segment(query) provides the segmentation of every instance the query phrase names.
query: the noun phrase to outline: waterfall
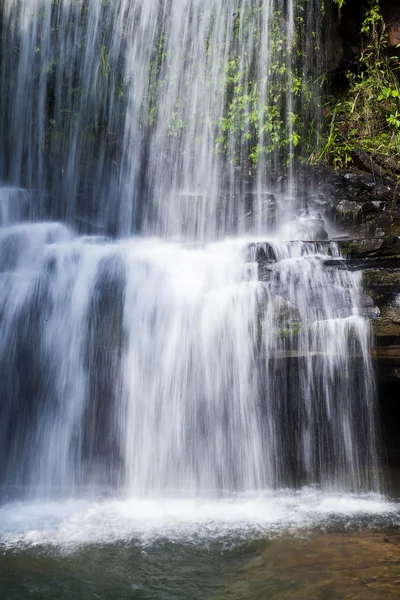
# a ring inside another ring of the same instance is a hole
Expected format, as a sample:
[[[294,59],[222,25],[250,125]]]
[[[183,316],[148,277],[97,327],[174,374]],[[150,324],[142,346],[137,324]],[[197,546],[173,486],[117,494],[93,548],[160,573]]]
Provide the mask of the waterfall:
[[[1,233],[1,341],[3,394],[1,427],[2,481],[42,493],[78,490],[85,486],[115,486],[141,494],[171,492],[215,494],[223,490],[245,491],[315,482],[332,489],[374,489],[376,474],[373,387],[368,322],[358,315],[360,304],[358,274],[327,267],[324,263],[338,251],[333,243],[273,242],[260,247],[272,258],[261,278],[254,244],[238,239],[195,248],[155,239],[136,239],[110,243],[95,238],[73,237],[65,225],[36,223],[4,228]]]
[[[175,494],[194,497],[316,484],[325,489],[359,492],[378,489],[374,389],[369,325],[362,315],[363,301],[359,274],[330,266],[332,256],[341,262],[336,244],[326,241],[290,241],[282,232],[304,201],[296,187],[296,163],[307,142],[298,133],[305,122],[317,124],[322,4],[316,1],[296,2],[245,0],[90,0],[16,0],[0,8],[2,56],[0,91],[4,108],[0,116],[0,218],[0,368],[2,385],[0,413],[0,482],[8,495],[68,496],[89,490],[116,490],[140,496]],[[309,237],[307,227],[293,237]],[[288,178],[281,184],[283,166]]]
[[[22,0],[5,3],[2,15],[2,68],[0,75],[2,110],[0,118],[0,180],[32,190],[31,219],[67,219],[78,231],[128,235],[134,232],[212,240],[221,235],[253,231],[264,234],[271,224],[267,178],[276,183],[280,178],[280,166],[289,164],[305,143],[316,142],[310,133],[318,128],[319,84],[323,47],[321,40],[322,6],[317,0],[300,1],[262,0],[114,0],[58,0]],[[286,220],[293,206],[286,209],[278,220]]]

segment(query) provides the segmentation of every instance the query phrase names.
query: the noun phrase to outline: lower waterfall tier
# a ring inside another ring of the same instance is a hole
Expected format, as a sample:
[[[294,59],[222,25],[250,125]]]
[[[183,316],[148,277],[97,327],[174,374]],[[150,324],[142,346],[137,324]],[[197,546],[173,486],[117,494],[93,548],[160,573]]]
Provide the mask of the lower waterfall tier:
[[[362,305],[359,274],[324,266],[325,262],[339,256],[336,244],[270,241],[267,246],[273,255],[261,278],[254,245],[248,240],[235,239],[200,247],[142,238],[111,242],[103,238],[76,237],[60,223],[36,223],[3,228],[0,232],[0,339],[2,394],[0,426],[0,482],[14,495],[67,496],[84,488],[115,488],[141,495],[157,494],[212,495],[311,484],[335,491],[378,491],[374,372],[371,365],[369,324],[357,308]]]

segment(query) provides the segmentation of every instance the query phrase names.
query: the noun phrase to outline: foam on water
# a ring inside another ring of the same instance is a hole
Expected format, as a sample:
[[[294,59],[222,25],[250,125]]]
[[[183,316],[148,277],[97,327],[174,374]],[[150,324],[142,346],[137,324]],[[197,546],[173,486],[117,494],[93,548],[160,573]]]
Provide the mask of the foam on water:
[[[395,525],[400,523],[400,507],[398,503],[386,501],[384,497],[377,494],[354,495],[324,494],[312,488],[305,488],[296,492],[285,490],[255,494],[231,495],[219,500],[212,501],[206,498],[130,498],[92,501],[88,500],[37,501],[28,503],[9,503],[0,508],[0,548],[51,546],[67,551],[88,544],[138,543],[146,545],[161,539],[168,539],[186,542],[207,542],[225,539],[235,541],[280,535],[284,533],[301,534],[313,528],[334,526],[351,527],[364,523],[371,527],[385,524]]]

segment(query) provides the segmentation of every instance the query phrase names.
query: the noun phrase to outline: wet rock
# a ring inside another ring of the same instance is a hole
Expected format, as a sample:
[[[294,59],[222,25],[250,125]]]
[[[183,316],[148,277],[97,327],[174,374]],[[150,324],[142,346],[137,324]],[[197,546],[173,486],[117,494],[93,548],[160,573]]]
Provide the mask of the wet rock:
[[[396,365],[392,363],[394,360],[397,361],[397,368],[400,366],[400,336],[390,336],[388,337],[378,337],[376,346],[375,353],[380,359],[388,364],[390,363],[392,367]]]
[[[308,204],[310,208],[321,211],[323,219],[327,218],[335,223],[336,227],[350,233],[352,237],[368,236],[375,235],[377,229],[383,230],[388,236],[394,223],[400,223],[400,206],[397,202],[399,194],[396,182],[393,177],[395,164],[385,166],[382,162],[375,161],[377,169],[381,168],[389,173],[385,176],[359,169],[351,169],[345,172],[334,171],[326,167],[319,167],[310,172],[306,170],[302,173],[308,192]]]
[[[346,191],[352,195],[357,201],[366,202],[376,199],[383,199],[392,200],[395,187],[395,183],[390,179],[386,179],[379,177],[375,174],[355,172],[356,171],[349,171],[343,175],[346,183]]]
[[[271,303],[273,307],[274,312],[277,318],[278,322],[293,323],[297,323],[301,320],[300,313],[298,307],[289,301],[285,299],[280,296],[276,296],[271,299]]]
[[[368,269],[363,272],[363,287],[370,290],[372,286],[376,288],[378,286],[400,286],[400,269]]]
[[[400,163],[397,161],[392,157],[384,155],[376,155],[375,158],[376,162],[382,166],[386,169],[396,174],[400,174]]]
[[[400,238],[397,236],[384,236],[386,237],[374,238],[366,238],[354,239],[350,241],[339,241],[338,245],[341,252],[346,258],[357,259],[400,259]]]
[[[248,244],[246,250],[246,262],[256,262],[260,264],[277,260],[276,259],[276,255],[274,250],[272,246],[267,242],[259,242]]]
[[[394,307],[382,307],[380,317],[373,322],[373,332],[375,336],[380,337],[396,337],[400,336],[400,308]],[[399,362],[400,360],[400,353],[399,355]]]
[[[362,204],[357,202],[347,200],[343,200],[337,204],[336,209],[336,213],[338,218],[341,223],[352,224],[361,221],[363,208]]]
[[[375,304],[380,307],[400,307],[400,270],[385,268],[378,269],[367,269],[363,272],[362,279],[363,286],[365,291],[373,300]]]
[[[270,227],[275,221],[278,207],[275,195],[270,193],[247,192],[244,196],[245,218],[245,222],[248,229],[252,229],[255,224]]]
[[[301,210],[297,216],[297,226],[298,234],[302,240],[313,241],[321,241],[328,240],[328,235],[325,228],[325,223],[320,212],[310,212],[307,210]]]
[[[360,316],[362,316],[365,318],[372,319],[376,319],[380,317],[380,310],[378,307],[372,306],[374,307],[361,307],[360,312]]]
[[[374,233],[374,237],[385,237],[385,231],[383,229],[379,229],[377,228]]]
[[[352,156],[355,166],[360,168],[364,170],[364,169],[381,177],[387,176],[388,172],[377,163],[373,159],[367,152],[357,149],[353,149]]]
[[[88,371],[88,389],[89,399],[83,419],[82,446],[84,458],[83,467],[89,471],[95,463],[101,473],[102,483],[115,484],[119,477],[122,464],[119,439],[112,425],[118,401],[118,386],[114,385],[121,380],[122,358],[122,350],[124,346],[123,313],[123,306],[126,281],[125,267],[122,258],[115,255],[101,259],[99,263],[89,312],[87,342],[85,357]]]
[[[367,319],[375,319],[379,318],[380,314],[380,309],[374,305],[370,306],[363,306],[361,305],[357,307],[346,307],[341,309],[335,314],[335,318],[347,318],[356,315],[363,317]]]
[[[379,251],[379,256],[392,257],[400,258],[400,237],[396,236],[388,236],[383,239],[383,244]]]
[[[271,279],[273,271],[272,267],[271,267],[266,264],[259,264],[258,267],[258,280],[262,282],[269,282]]]
[[[338,242],[339,249],[343,256],[347,258],[355,259],[359,258],[360,259],[366,258],[373,253],[377,252],[383,245],[383,240],[380,238],[377,239],[373,238],[362,238],[358,240],[344,241]]]
[[[366,294],[365,294],[361,296],[360,301],[360,307],[367,308],[373,307],[375,306],[374,301],[372,297]]]

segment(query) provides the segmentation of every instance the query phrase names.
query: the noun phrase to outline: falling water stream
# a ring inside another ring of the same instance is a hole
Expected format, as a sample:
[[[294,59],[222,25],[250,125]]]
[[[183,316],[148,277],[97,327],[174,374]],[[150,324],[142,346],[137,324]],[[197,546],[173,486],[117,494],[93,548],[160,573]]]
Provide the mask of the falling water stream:
[[[318,589],[297,575],[289,582],[272,561],[273,552],[292,560],[286,540],[312,538],[323,556],[324,540],[346,529],[358,555],[380,544],[379,532],[399,522],[398,504],[384,497],[371,349],[373,345],[359,273],[342,268],[338,247],[316,228],[292,225],[303,198],[295,184],[296,94],[292,71],[300,56],[304,83],[322,59],[307,44],[295,52],[297,25],[320,40],[319,3],[242,0],[117,0],[111,3],[100,0],[14,0],[0,7],[1,48],[0,187],[0,545],[4,598],[228,598],[316,598]],[[260,124],[255,142],[260,154],[258,166],[245,164],[249,140],[245,124],[252,118],[246,104],[234,118],[226,106],[240,87],[241,97],[250,97]],[[276,132],[264,125],[265,107],[271,104],[278,83],[289,90],[279,107],[286,143],[271,157],[264,152]],[[281,164],[290,165],[285,186],[276,175]],[[339,557],[331,555],[331,569],[342,569]],[[276,49],[282,30],[286,41]]]

